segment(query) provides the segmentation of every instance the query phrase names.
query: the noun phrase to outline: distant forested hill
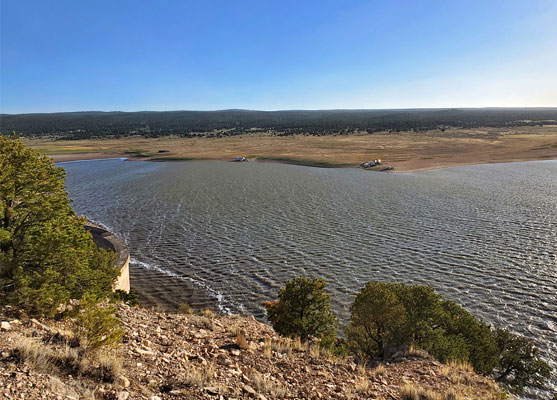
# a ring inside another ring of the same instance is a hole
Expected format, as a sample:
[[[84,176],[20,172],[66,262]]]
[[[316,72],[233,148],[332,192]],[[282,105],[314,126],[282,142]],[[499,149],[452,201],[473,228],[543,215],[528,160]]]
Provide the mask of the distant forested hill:
[[[207,111],[129,112],[82,112],[35,114],[0,114],[0,133],[8,134],[14,131],[25,136],[54,136],[69,139],[97,138],[107,136],[124,136],[133,135],[156,136],[171,135],[196,136],[202,133],[212,132],[217,136],[234,135],[259,130],[271,131],[279,136],[301,133],[315,135],[341,134],[357,131],[375,132],[388,130],[399,131],[436,129],[451,127],[469,128],[480,127],[502,127],[543,124],[557,124],[557,108],[487,108],[485,109],[425,109],[391,110],[261,111],[237,110]]]

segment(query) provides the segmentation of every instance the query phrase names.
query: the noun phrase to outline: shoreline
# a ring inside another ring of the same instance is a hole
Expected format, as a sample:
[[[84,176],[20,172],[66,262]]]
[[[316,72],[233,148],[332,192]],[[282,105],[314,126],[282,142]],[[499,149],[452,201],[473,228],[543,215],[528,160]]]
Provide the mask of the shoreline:
[[[177,157],[160,158],[144,157],[131,157],[127,154],[83,153],[76,153],[74,154],[51,154],[47,155],[57,164],[70,162],[89,161],[111,159],[126,159],[126,161],[170,162],[193,161],[209,161],[232,162],[232,159],[216,158],[209,159],[205,158],[185,157],[181,158]],[[458,167],[478,165],[500,164],[522,162],[545,161],[557,161],[557,156],[551,158],[545,157],[528,157],[498,160],[488,160],[464,162],[444,162],[433,165],[409,168],[404,166],[397,166],[397,162],[386,163],[380,167],[393,167],[395,170],[385,171],[379,169],[371,168],[366,170],[372,172],[408,173],[437,170]],[[303,160],[265,157],[257,157],[248,162],[263,163],[274,163],[319,168],[332,168],[337,169],[346,168],[361,169],[358,165],[339,163],[325,162],[317,160]]]
[[[56,163],[79,161],[94,160],[105,159],[128,158],[126,155],[118,153],[109,153],[93,152],[88,153],[65,153],[55,154],[57,153],[49,154],[44,154],[49,157]]]
[[[132,160],[155,161],[179,161],[202,160],[231,161],[238,157],[242,157],[259,162],[273,162],[324,168],[356,168],[368,160],[383,159],[383,164],[370,170],[380,170],[386,167],[393,167],[395,172],[414,172],[468,165],[557,159],[557,125],[545,126],[527,126],[507,128],[487,128],[469,129],[459,128],[418,132],[383,132],[368,134],[312,136],[302,135],[278,136],[266,134],[227,136],[221,138],[168,136],[153,138],[138,136],[133,137],[51,141],[47,138],[30,138],[22,140],[25,144],[52,158],[55,162],[122,157]]]

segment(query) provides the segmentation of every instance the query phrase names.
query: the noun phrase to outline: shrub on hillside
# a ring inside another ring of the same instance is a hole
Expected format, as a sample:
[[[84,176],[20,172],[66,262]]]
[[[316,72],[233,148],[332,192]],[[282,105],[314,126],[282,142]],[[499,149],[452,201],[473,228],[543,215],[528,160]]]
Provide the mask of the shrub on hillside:
[[[406,312],[402,303],[390,286],[379,282],[368,282],[365,287],[357,296],[350,308],[351,314],[351,319],[349,324],[346,328],[349,348],[358,356],[362,358],[384,358],[387,349],[396,347],[407,341],[405,328],[407,320]]]
[[[517,394],[522,394],[525,387],[542,387],[544,383],[550,376],[551,369],[548,365],[540,359],[539,351],[533,344],[523,337],[512,333],[505,329],[497,328],[495,333],[499,354],[499,362],[495,371],[495,379],[500,382],[508,386]]]
[[[266,303],[267,317],[276,331],[283,336],[299,336],[303,342],[311,337],[315,337],[327,343],[332,343],[336,333],[336,320],[330,308],[330,295],[325,293],[326,285],[323,279],[317,278],[313,279],[302,276],[286,282],[285,286],[279,291],[278,301]]]
[[[113,300],[118,301],[120,301],[126,304],[131,307],[136,306],[139,304],[139,299],[137,294],[135,291],[131,290],[127,292],[123,290],[119,289],[115,290],[112,296]]]
[[[549,378],[550,368],[539,356],[539,352],[531,342],[524,338],[500,329],[493,329],[452,301],[444,300],[429,287],[376,282],[370,281],[357,296],[351,307],[351,318],[346,330],[348,347],[355,355],[369,359],[387,357],[398,350],[412,346],[425,350],[443,362],[451,360],[469,362],[477,373],[489,375],[494,373],[497,380],[510,386],[516,393],[521,393],[525,387],[539,387]]]
[[[84,219],[75,215],[64,187],[65,171],[61,168],[56,168],[50,159],[24,147],[20,141],[0,135],[0,302],[18,305],[35,314],[54,315],[60,304],[65,304],[72,298],[80,298],[88,291],[100,297],[106,296],[112,290],[112,283],[119,273],[111,253],[96,248],[91,236],[83,227]]]
[[[114,314],[117,308],[112,305],[108,305],[104,306],[99,304],[99,299],[93,294],[87,293],[81,298],[76,320],[76,336],[80,338],[80,342],[81,346],[85,351],[94,350],[102,346],[110,346],[114,345],[121,339],[123,332],[120,326],[120,321]]]
[[[439,321],[442,317],[442,309],[440,305],[441,296],[430,287],[418,285],[410,286],[402,284],[390,283],[391,284],[380,284],[385,285],[385,289],[393,292],[404,307],[406,314],[406,320],[403,329],[405,333],[407,342],[411,342],[416,346],[420,346],[427,343],[433,335],[435,321]]]
[[[436,339],[421,346],[442,361],[457,360],[470,362],[477,373],[484,374],[489,374],[498,363],[498,352],[494,334],[490,327],[475,317],[463,308],[452,301],[440,301],[442,312],[437,320],[433,321],[433,325]],[[446,343],[443,347],[442,342]]]

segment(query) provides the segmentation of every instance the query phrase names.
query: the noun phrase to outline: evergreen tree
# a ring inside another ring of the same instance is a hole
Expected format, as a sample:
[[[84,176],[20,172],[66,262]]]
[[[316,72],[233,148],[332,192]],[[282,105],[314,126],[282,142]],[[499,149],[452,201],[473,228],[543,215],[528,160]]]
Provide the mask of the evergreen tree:
[[[404,306],[395,293],[391,285],[379,282],[370,281],[357,296],[350,308],[351,314],[350,322],[346,329],[349,347],[358,357],[372,359],[377,357],[384,358],[387,351],[408,341],[408,332],[404,330],[407,320],[407,316]]]
[[[499,363],[495,372],[495,379],[511,388],[512,391],[518,394],[522,394],[525,387],[543,387],[544,383],[550,377],[551,369],[548,364],[541,360],[539,351],[533,344],[523,337],[512,333],[505,329],[498,328],[495,333],[499,352]]]
[[[279,334],[286,336],[299,336],[303,342],[312,336],[323,340],[325,344],[331,344],[335,337],[336,329],[336,320],[330,309],[330,296],[325,292],[326,285],[323,279],[318,278],[312,279],[301,276],[287,282],[279,292],[279,300],[275,302],[266,302],[268,319]]]
[[[351,307],[351,319],[346,329],[347,343],[350,350],[359,357],[368,359],[385,358],[395,351],[406,348],[410,345],[425,350],[442,362],[457,360],[470,363],[478,374],[491,375],[517,393],[522,393],[526,387],[543,387],[551,372],[549,365],[541,359],[539,351],[534,344],[525,338],[503,329],[494,329],[478,319],[456,303],[449,300],[444,300],[430,288],[418,285],[410,286],[402,284],[370,281],[356,297]]]
[[[113,282],[120,271],[114,266],[114,254],[96,248],[91,236],[83,227],[85,220],[75,215],[64,187],[65,171],[61,168],[56,168],[50,159],[24,147],[18,139],[0,136],[0,301],[18,305],[33,313],[54,315],[58,306],[73,298],[81,298],[87,291],[102,297],[111,291]]]

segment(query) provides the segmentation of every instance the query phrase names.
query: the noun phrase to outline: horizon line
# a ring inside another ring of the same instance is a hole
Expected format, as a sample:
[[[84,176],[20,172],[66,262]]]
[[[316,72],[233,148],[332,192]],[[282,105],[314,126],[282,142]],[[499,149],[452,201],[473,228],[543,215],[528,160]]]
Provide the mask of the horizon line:
[[[158,110],[136,110],[132,111],[112,110],[105,111],[103,110],[89,110],[67,111],[35,112],[5,113],[0,111],[0,115],[10,116],[15,115],[59,114],[82,113],[153,113],[176,112],[242,112],[316,112],[339,111],[411,111],[444,110],[486,110],[509,109],[557,109],[557,106],[488,106],[486,107],[420,107],[398,108],[340,108],[308,109],[250,109],[234,108],[207,110],[208,109],[180,109]]]

